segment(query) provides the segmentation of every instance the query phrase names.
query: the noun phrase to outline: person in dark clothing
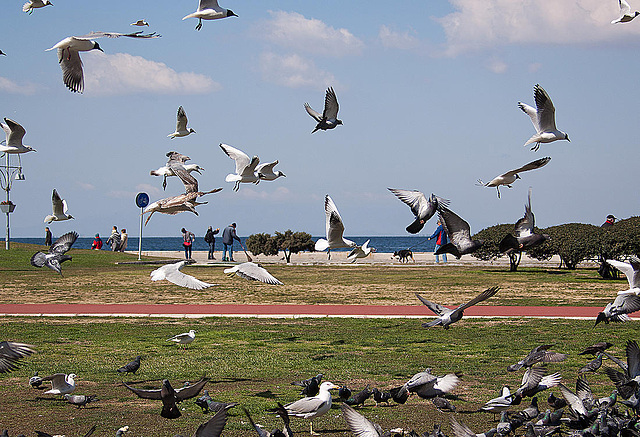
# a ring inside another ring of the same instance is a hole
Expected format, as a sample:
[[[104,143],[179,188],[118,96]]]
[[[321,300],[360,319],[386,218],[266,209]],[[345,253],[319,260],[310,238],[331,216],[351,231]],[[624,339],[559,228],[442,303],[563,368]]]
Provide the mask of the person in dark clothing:
[[[49,228],[50,227],[45,227],[45,245],[47,246],[51,246],[52,244],[52,234]]]
[[[435,237],[436,239],[436,244],[434,249],[434,253],[442,246],[448,243],[448,240],[446,232],[440,220],[437,221],[438,226],[432,235],[427,239],[430,240]],[[447,257],[446,253],[442,254],[444,264],[447,262]],[[436,263],[439,263],[439,255],[435,255]]]
[[[214,255],[215,245],[215,235],[219,233],[220,229],[218,228],[217,227],[214,231],[211,226],[209,226],[205,235],[204,240],[209,246],[208,259],[215,259]]]
[[[113,226],[110,237],[107,239],[106,244],[110,246],[112,251],[116,251],[120,245],[121,239],[120,233],[118,231],[116,226]]]
[[[185,252],[185,259],[192,259],[192,247],[193,243],[195,240],[195,236],[192,232],[188,231],[184,228],[181,229],[181,230],[183,238],[183,245]]]
[[[606,253],[600,253],[600,266],[598,272],[602,278],[607,279],[613,278],[617,276],[616,270],[611,267],[606,261],[610,256]],[[614,224],[616,220],[616,216],[610,214],[606,217],[606,221],[601,225],[601,228],[606,229],[611,228]]]
[[[236,233],[236,224],[235,222],[223,229],[223,235],[222,237],[224,249],[223,252],[223,261],[234,261],[233,256],[233,241],[236,240],[241,243],[240,239]],[[226,255],[228,250],[229,256],[227,257]]]
[[[601,228],[608,228],[612,226],[615,222],[616,218],[611,214],[610,214],[606,217],[606,221],[601,225]]]

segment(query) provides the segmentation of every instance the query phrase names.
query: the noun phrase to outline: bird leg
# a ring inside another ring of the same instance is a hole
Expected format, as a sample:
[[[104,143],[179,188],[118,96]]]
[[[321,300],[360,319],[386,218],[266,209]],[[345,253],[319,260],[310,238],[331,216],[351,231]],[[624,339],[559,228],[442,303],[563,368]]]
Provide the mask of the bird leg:
[[[330,253],[330,249],[327,250],[328,256],[328,260],[330,260],[330,256],[331,258]]]
[[[310,434],[313,435],[321,435],[313,431],[313,424],[311,420],[310,423]]]
[[[202,27],[202,20],[203,19],[199,18],[199,22],[197,26],[195,28],[198,32]]]
[[[235,185],[234,186],[233,191],[238,191],[240,186],[240,181],[236,181]]]
[[[540,146],[540,142],[536,142],[534,146],[530,149],[533,151],[538,151],[538,150]]]
[[[501,197],[499,189],[499,185],[495,188],[497,188],[497,197],[499,198]]]

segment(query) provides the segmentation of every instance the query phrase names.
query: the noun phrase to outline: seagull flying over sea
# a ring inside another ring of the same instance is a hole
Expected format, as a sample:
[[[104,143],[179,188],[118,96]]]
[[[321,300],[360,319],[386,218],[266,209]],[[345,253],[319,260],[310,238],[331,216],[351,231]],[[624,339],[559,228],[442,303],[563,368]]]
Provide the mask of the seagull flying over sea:
[[[83,51],[99,50],[104,51],[94,39],[105,37],[112,38],[126,37],[147,39],[161,37],[154,33],[144,35],[141,31],[132,33],[100,32],[92,32],[86,35],[80,36],[70,36],[62,40],[46,51],[57,49],[58,57],[63,74],[63,83],[73,92],[77,92],[82,93],[84,89],[84,78],[81,58],[79,53]]]
[[[20,154],[36,150],[29,146],[23,144],[23,138],[27,131],[18,123],[8,118],[4,118],[5,123],[0,123],[0,124],[6,135],[6,139],[5,144],[0,144],[0,153]]]
[[[458,321],[463,317],[463,313],[465,309],[477,304],[495,295],[500,288],[496,286],[487,289],[473,299],[466,303],[460,305],[453,310],[428,300],[416,293],[416,297],[434,313],[438,316],[436,319],[430,322],[421,324],[424,327],[431,327],[441,325],[446,329],[448,329],[450,325]]]
[[[17,369],[21,359],[35,353],[33,346],[27,344],[8,341],[0,341],[0,373],[7,373]]]
[[[52,215],[47,215],[44,219],[44,223],[49,224],[54,221],[62,221],[72,219],[74,219],[74,217],[67,213],[68,207],[66,200],[61,199],[55,188],[53,189],[52,196]]]
[[[260,265],[252,262],[246,262],[224,270],[224,273],[230,275],[228,276],[236,275],[242,278],[260,281],[268,284],[279,285],[283,285],[283,283],[276,278]]]
[[[78,237],[77,232],[68,232],[57,239],[51,246],[48,253],[46,253],[39,251],[32,256],[30,261],[33,266],[41,268],[45,266],[57,272],[62,276],[61,269],[61,263],[72,259],[71,255],[64,255],[72,246]]]
[[[462,255],[471,253],[482,247],[482,241],[471,239],[470,227],[467,222],[445,206],[440,206],[439,211],[439,218],[445,230],[451,241],[438,249],[435,253],[436,256],[445,253],[451,253],[459,259]]]
[[[28,1],[24,3],[22,8],[23,12],[28,12],[26,13],[32,14],[34,9],[41,8],[42,8],[49,5],[53,6],[53,4],[49,1],[51,0],[28,0]]]
[[[415,216],[415,221],[405,228],[408,233],[415,234],[421,231],[425,223],[434,215],[437,210],[439,205],[448,206],[449,201],[433,194],[427,199],[425,195],[421,192],[416,190],[408,190],[388,188],[389,192],[390,191],[411,208],[411,210]]]
[[[612,20],[611,24],[623,23],[632,21],[636,16],[640,15],[640,12],[636,11],[632,13],[631,8],[629,4],[626,0],[619,0],[620,15],[619,18]]]
[[[316,111],[312,109],[308,103],[305,103],[304,106],[308,114],[317,121],[317,125],[311,133],[314,133],[318,130],[325,130],[332,129],[339,125],[343,124],[342,120],[337,119],[337,115],[339,110],[339,106],[336,95],[332,87],[331,87],[326,90],[324,110],[322,115]]]
[[[280,177],[286,177],[286,175],[280,171],[274,171],[273,169],[279,162],[277,159],[276,161],[269,163],[260,164],[257,166],[255,171],[261,181],[262,180],[272,181]]]
[[[238,17],[232,10],[220,7],[217,0],[199,0],[199,3],[197,11],[186,16],[182,20],[190,18],[198,18],[199,21],[195,29],[199,31],[202,27],[202,20],[214,20],[233,16]]]
[[[627,262],[625,262],[614,260],[606,260],[606,262],[620,271],[625,274],[629,284],[629,288],[630,289],[618,292],[618,294],[625,294],[631,292],[636,294],[640,294],[640,259],[635,256],[631,256]]]
[[[187,136],[192,133],[197,133],[193,128],[187,128],[188,119],[184,110],[181,105],[178,109],[177,113],[176,130],[172,133],[167,136],[172,139],[176,137],[183,137]]]
[[[189,332],[176,335],[166,340],[167,341],[173,341],[177,343],[178,344],[185,345],[189,344],[194,341],[195,337],[195,333],[196,331],[192,329]]]
[[[372,247],[368,247],[370,240],[368,240],[361,246],[355,246],[352,250],[347,256],[347,260],[350,260],[351,263],[355,263],[358,258],[364,258],[373,252],[376,252],[376,249]]]
[[[163,405],[161,416],[170,419],[174,419],[180,417],[181,413],[176,403],[197,396],[209,379],[203,377],[200,381],[178,389],[173,388],[167,379],[163,380],[161,389],[144,390],[132,387],[123,382],[123,385],[134,393],[139,397],[144,399],[161,400]]]
[[[228,174],[225,179],[226,182],[235,182],[233,190],[238,191],[241,183],[259,183],[260,179],[256,171],[256,169],[259,163],[259,159],[256,155],[251,158],[240,150],[226,144],[220,143],[221,148],[227,156],[235,161],[236,166],[236,170],[235,174]]]
[[[149,26],[149,23],[144,20],[145,19],[140,19],[135,22],[130,24],[132,26],[137,26],[141,27],[145,26]]]
[[[196,290],[201,290],[218,284],[207,283],[187,274],[181,272],[180,270],[185,266],[187,262],[185,259],[176,263],[167,264],[151,272],[150,276],[152,281],[166,280],[179,286]]]
[[[53,387],[49,390],[44,392],[44,394],[52,394],[63,395],[71,393],[75,390],[75,379],[78,376],[73,373],[69,374],[59,373],[46,377],[42,378],[42,381],[51,381]]]
[[[514,227],[515,238],[511,233],[506,235],[499,244],[499,248],[500,252],[505,252],[512,251],[520,252],[536,246],[550,239],[550,237],[546,234],[535,233],[535,218],[531,208],[531,190],[529,188],[527,205],[525,203],[525,212],[524,217],[518,220]]]
[[[556,128],[555,117],[555,108],[547,92],[537,83],[534,87],[534,97],[536,104],[536,109],[519,101],[517,106],[524,112],[529,115],[536,130],[536,134],[531,137],[524,145],[535,143],[531,150],[537,151],[541,143],[547,143],[559,140],[565,140],[570,141],[568,135]]]
[[[540,168],[546,165],[551,159],[550,157],[544,157],[531,162],[519,168],[507,172],[494,178],[490,182],[485,183],[479,178],[476,185],[488,187],[496,187],[498,198],[501,198],[499,188],[502,185],[512,188],[511,184],[520,178],[519,173]]]
[[[351,247],[352,248],[356,246],[356,242],[343,238],[344,229],[344,225],[336,206],[330,196],[326,194],[325,199],[326,229],[326,239],[319,239],[315,244],[315,250],[320,251],[327,250],[328,255],[328,259],[330,259],[330,253],[331,249]]]

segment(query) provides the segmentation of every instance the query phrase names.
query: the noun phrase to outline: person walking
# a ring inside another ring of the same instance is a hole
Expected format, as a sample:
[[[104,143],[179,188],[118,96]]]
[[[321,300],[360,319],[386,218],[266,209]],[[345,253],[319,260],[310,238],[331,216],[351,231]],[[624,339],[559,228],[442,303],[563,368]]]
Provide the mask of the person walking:
[[[214,231],[211,226],[209,226],[205,235],[204,240],[209,246],[208,259],[215,259],[214,255],[215,245],[215,235],[219,233],[220,229],[218,228],[217,227]]]
[[[193,243],[195,240],[195,236],[192,232],[188,231],[184,228],[181,229],[181,230],[183,238],[183,245],[185,252],[185,259],[192,259],[192,247]]]
[[[52,234],[49,227],[45,227],[45,245],[47,246],[51,246],[52,244]]]
[[[103,246],[103,242],[100,237],[98,232],[97,234],[96,232],[95,237],[92,243],[91,249],[96,250],[101,250],[102,246]]]
[[[440,220],[437,221],[438,226],[432,235],[427,239],[430,240],[435,237],[436,239],[436,244],[434,248],[434,253],[443,245],[447,244],[448,240],[446,232]],[[447,262],[447,257],[446,253],[442,254],[444,264]],[[435,262],[439,264],[439,255],[435,255]]]
[[[106,244],[110,246],[112,251],[116,251],[118,248],[120,244],[121,238],[116,226],[113,226],[110,237],[107,239]]]
[[[234,261],[233,256],[233,241],[236,240],[242,244],[240,239],[236,233],[236,224],[235,222],[223,229],[223,235],[222,237],[224,249],[223,252],[223,261]],[[229,256],[227,257],[226,255],[228,250]]]
[[[121,233],[121,241],[119,246],[117,250],[121,251],[119,252],[123,252],[126,250],[128,241],[128,235],[125,228],[122,228]]]

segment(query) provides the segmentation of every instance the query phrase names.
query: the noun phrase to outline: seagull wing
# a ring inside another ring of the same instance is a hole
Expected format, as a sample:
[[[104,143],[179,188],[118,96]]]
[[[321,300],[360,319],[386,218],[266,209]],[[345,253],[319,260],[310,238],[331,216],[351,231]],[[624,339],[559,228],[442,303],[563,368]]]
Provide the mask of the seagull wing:
[[[60,66],[63,73],[63,81],[70,91],[82,93],[84,89],[83,70],[82,66],[83,66],[78,50],[66,50],[66,54],[64,49],[57,49],[58,57]]]
[[[213,417],[206,422],[200,425],[194,433],[193,437],[219,437],[221,434],[226,424],[228,417],[228,408],[223,408],[216,413]]]
[[[322,119],[322,115],[316,111],[312,109],[308,103],[305,103],[304,106],[308,114],[318,122],[320,122]]]
[[[339,105],[334,91],[332,87],[329,87],[326,92],[324,110],[323,114],[323,118],[329,120],[333,120],[337,119],[338,109],[339,111]]]
[[[66,379],[67,375],[63,373],[58,373],[42,378],[43,381],[51,381],[53,390],[58,388],[63,387],[68,384],[67,383]]]
[[[474,298],[468,302],[457,307],[453,312],[461,311],[472,306],[477,304],[495,295],[499,291],[499,287],[495,286],[487,289]]]
[[[52,211],[54,216],[56,216],[64,214],[64,208],[63,203],[61,198],[55,189],[54,188],[52,195]]]
[[[521,102],[518,102],[518,107],[530,117],[533,125],[539,134],[540,130],[538,120],[538,115],[536,109],[532,107],[531,106]]]
[[[217,0],[200,0],[199,2],[198,11],[204,10],[207,9],[218,9],[220,8]]]
[[[0,122],[0,127],[2,127],[2,128],[5,133],[7,137],[11,134],[11,130],[8,125]]]
[[[7,133],[7,143],[22,144],[22,139],[26,133],[25,129],[21,125],[10,119],[4,118],[5,121],[10,130]]]
[[[620,12],[621,17],[625,15],[627,15],[631,13],[631,8],[627,1],[623,0],[619,0]]]
[[[637,273],[640,268],[640,264],[638,264],[637,259],[634,262],[635,266],[632,264],[619,261],[615,260],[606,260],[606,262],[625,274],[629,284],[630,288],[635,288],[640,286],[640,277]]]
[[[186,193],[197,192],[198,190],[198,182],[196,178],[188,172],[182,162],[170,161],[168,165],[175,175],[179,177],[185,187]]]
[[[123,385],[134,393],[139,397],[145,399],[162,400],[161,393],[161,389],[145,390],[132,387],[123,382]]]
[[[247,262],[239,265],[235,273],[244,278],[254,280],[260,281],[268,284],[279,285],[283,285],[283,283],[270,274],[268,271],[259,265],[252,262]]]
[[[49,250],[50,253],[62,254],[68,251],[72,246],[78,237],[78,234],[73,231],[65,234],[58,238],[52,245]]]
[[[195,383],[187,387],[180,388],[175,390],[176,398],[178,402],[197,396],[209,379],[207,378],[203,378]]]
[[[350,430],[354,433],[356,437],[381,437],[380,428],[366,418],[348,405],[343,403],[341,407],[342,414]]]
[[[92,40],[98,38],[106,37],[111,38],[127,37],[136,38],[157,38],[161,36],[155,33],[145,34],[141,31],[130,33],[105,32],[103,31],[95,31],[82,36],[77,36],[73,38],[88,40]]]
[[[178,109],[177,113],[176,132],[178,132],[186,130],[187,125],[188,121],[186,114],[182,106],[181,105]]]
[[[247,166],[249,166],[251,161],[248,155],[238,149],[223,143],[221,143],[220,146],[227,156],[234,160],[236,164],[236,174],[241,175]]]
[[[251,160],[249,164],[242,169],[242,170],[239,174],[243,176],[251,177],[256,171],[256,169],[259,163],[259,158],[255,155]]]
[[[328,242],[336,241],[340,241],[342,238],[344,230],[344,225],[340,215],[335,204],[329,195],[325,195],[325,200],[326,226],[326,233]]]
[[[269,163],[265,163],[261,164],[256,167],[255,171],[260,174],[272,174],[273,172],[273,168],[277,165],[279,161],[277,159],[276,161]]]
[[[531,189],[529,189],[528,196],[528,200],[526,205],[525,203],[525,212],[524,217],[518,220],[515,225],[515,229],[516,237],[520,238],[531,235],[534,233],[535,219],[531,209],[531,202],[530,198],[531,194]]]
[[[165,279],[179,286],[196,290],[201,290],[213,286],[214,284],[207,283],[198,279],[194,277],[181,272],[178,267],[165,272]]]
[[[503,174],[502,176],[512,176],[519,173],[540,168],[547,164],[551,159],[550,157],[544,157],[528,163],[521,167],[517,169],[512,170]]]
[[[325,405],[325,401],[317,397],[307,397],[298,400],[287,405],[285,407],[290,414],[291,415],[302,415],[312,413],[316,411]]]
[[[534,88],[534,96],[537,108],[538,119],[538,123],[540,131],[556,130],[555,117],[555,108],[547,92],[538,84]]]
[[[439,304],[432,302],[428,300],[416,293],[416,297],[426,306],[434,313],[439,316],[441,316],[445,314],[451,310]]]

